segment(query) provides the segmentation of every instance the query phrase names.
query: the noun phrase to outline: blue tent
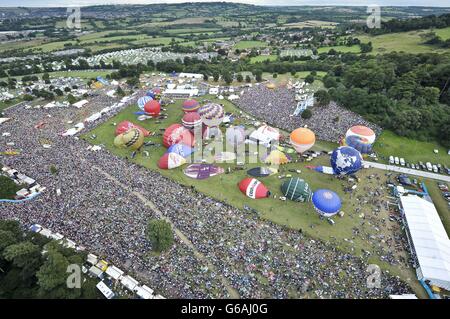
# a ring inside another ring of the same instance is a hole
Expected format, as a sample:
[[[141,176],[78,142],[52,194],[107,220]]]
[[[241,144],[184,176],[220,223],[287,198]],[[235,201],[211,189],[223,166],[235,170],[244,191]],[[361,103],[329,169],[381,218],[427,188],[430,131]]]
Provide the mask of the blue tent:
[[[341,198],[334,192],[330,190],[324,189],[319,189],[314,192],[312,196],[312,201],[315,208],[317,212],[321,215],[326,217],[330,217],[338,213],[342,206]]]

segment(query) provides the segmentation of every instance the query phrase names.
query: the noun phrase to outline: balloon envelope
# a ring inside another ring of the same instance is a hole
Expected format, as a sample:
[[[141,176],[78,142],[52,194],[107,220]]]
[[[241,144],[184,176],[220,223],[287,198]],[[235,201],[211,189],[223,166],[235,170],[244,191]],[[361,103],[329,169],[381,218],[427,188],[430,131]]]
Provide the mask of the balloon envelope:
[[[357,136],[359,137],[368,144],[373,144],[376,138],[376,136],[373,130],[368,127],[361,125],[357,125],[352,127],[346,132],[346,137],[351,136]]]
[[[176,153],[166,153],[159,159],[158,163],[158,167],[162,169],[172,169],[180,166],[186,163],[186,159],[180,155]]]
[[[222,106],[216,103],[209,103],[205,105],[204,105],[198,109],[198,112],[201,117],[204,124],[208,126],[218,126],[222,121],[225,115],[224,110]]]
[[[311,197],[311,190],[308,184],[304,180],[296,177],[286,180],[281,186],[281,190],[284,196],[289,199],[294,201],[303,202],[308,201]]]
[[[342,205],[340,197],[334,192],[330,190],[324,189],[318,189],[313,193],[312,197],[312,201],[315,208],[317,212],[321,215],[326,217],[330,217],[338,213]]]
[[[144,112],[149,115],[154,116],[158,116],[160,113],[161,107],[159,102],[155,100],[151,100],[144,104]]]
[[[263,198],[270,196],[270,193],[268,189],[258,180],[254,178],[244,178],[239,184],[239,188],[243,194],[244,193],[247,196],[254,199]]]
[[[187,145],[180,143],[178,144],[174,144],[170,146],[166,152],[167,153],[175,153],[185,158],[192,154],[194,151],[195,150],[191,147]]]
[[[291,132],[290,137],[290,142],[295,149],[298,153],[302,153],[306,151],[312,147],[314,145],[315,141],[315,134],[310,129],[306,128],[298,128]]]
[[[152,100],[153,100],[153,98],[149,96],[144,96],[140,98],[139,98],[137,103],[139,108],[142,110],[144,110],[144,107],[146,103]]]
[[[164,146],[168,148],[169,147],[174,144],[181,143],[182,143],[189,146],[194,146],[194,137],[192,133],[187,129],[180,124],[173,124],[167,128],[164,133],[163,138],[163,142]]]
[[[133,128],[115,137],[114,142],[115,147],[128,148],[132,150],[136,150],[140,148],[143,144],[144,140],[144,136],[142,132],[138,129],[137,128]]]
[[[188,99],[183,102],[182,108],[184,112],[193,112],[197,110],[200,106],[199,102],[194,99]]]
[[[233,146],[233,147],[238,146],[244,143],[246,138],[245,128],[242,126],[233,126],[226,129],[226,139],[227,143]]]
[[[115,136],[119,135],[127,131],[132,128],[136,128],[140,130],[143,134],[144,136],[148,136],[150,133],[149,131],[142,127],[138,125],[128,121],[121,121],[116,127]]]
[[[361,168],[362,164],[362,158],[361,153],[352,147],[348,146],[341,146],[334,150],[331,156],[331,165],[335,173],[336,174],[341,175],[352,174],[356,172]]]
[[[200,127],[202,125],[202,121],[200,115],[196,112],[187,112],[189,113],[185,113],[182,119],[182,125],[188,129],[192,129],[196,127]]]
[[[359,151],[360,153],[364,154],[368,154],[372,153],[372,144],[368,143],[368,140],[359,136],[354,135],[350,135],[345,138],[345,145],[352,147]]]

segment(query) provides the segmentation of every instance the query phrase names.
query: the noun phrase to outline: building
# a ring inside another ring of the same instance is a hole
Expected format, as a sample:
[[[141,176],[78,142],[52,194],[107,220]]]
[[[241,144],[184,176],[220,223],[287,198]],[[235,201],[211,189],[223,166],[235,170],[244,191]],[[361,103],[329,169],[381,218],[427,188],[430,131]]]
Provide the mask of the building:
[[[433,204],[425,199],[415,195],[409,195],[405,196],[400,196],[401,210],[404,223],[409,244],[411,248],[411,254],[415,261],[416,271],[418,279],[434,286],[450,291],[450,240],[447,234],[437,211]]]
[[[198,95],[199,91],[198,89],[194,88],[181,88],[183,89],[178,88],[175,88],[171,89],[166,89],[164,92],[164,96],[169,98],[180,99],[193,97]]]

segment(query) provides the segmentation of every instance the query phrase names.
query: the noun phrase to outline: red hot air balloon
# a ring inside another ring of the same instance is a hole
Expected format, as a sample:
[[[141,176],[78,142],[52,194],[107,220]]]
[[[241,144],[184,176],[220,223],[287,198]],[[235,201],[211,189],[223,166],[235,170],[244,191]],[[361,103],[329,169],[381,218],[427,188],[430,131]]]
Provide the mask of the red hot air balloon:
[[[247,196],[254,199],[265,198],[270,196],[270,191],[258,180],[254,178],[244,178],[239,184],[239,188],[243,194],[244,193]]]
[[[189,146],[193,147],[195,142],[193,134],[186,128],[184,127],[180,124],[173,124],[167,128],[164,133],[163,138],[163,142],[164,146],[168,148],[169,147],[174,144],[182,143]]]
[[[158,116],[160,113],[161,107],[159,102],[155,100],[151,100],[144,104],[144,112],[152,116]]]
[[[202,121],[200,115],[196,112],[188,112],[183,116],[182,121],[183,126],[187,128],[188,129],[192,129],[195,127],[201,127],[202,125]]]
[[[186,159],[180,155],[176,153],[166,153],[159,159],[158,163],[158,167],[162,169],[170,169],[178,167],[186,163]]]
[[[117,125],[115,133],[116,136],[121,134],[133,128],[137,128],[138,129],[142,132],[144,136],[149,136],[150,132],[144,128],[131,122],[127,121],[122,121]]]

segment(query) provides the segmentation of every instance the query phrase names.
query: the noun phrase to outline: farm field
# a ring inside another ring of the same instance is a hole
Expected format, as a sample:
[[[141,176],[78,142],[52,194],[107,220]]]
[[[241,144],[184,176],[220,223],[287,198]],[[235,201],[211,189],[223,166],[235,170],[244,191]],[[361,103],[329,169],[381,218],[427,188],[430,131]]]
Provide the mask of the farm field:
[[[448,28],[436,29],[434,30],[437,36],[444,40],[450,39],[450,27],[446,27]]]
[[[393,33],[375,36],[361,35],[355,36],[365,43],[372,42],[373,48],[372,54],[381,54],[386,52],[401,51],[414,54],[421,53],[430,53],[434,52],[439,53],[445,52],[445,50],[429,45],[424,44],[425,40],[422,36],[427,32],[425,31],[411,31],[409,32]]]
[[[234,49],[240,49],[238,50],[246,49],[257,48],[266,47],[269,45],[265,42],[261,41],[252,41],[242,40],[244,41],[240,41],[235,44]]]
[[[350,46],[340,45],[342,46],[337,46],[321,47],[318,49],[318,53],[327,53],[332,49],[333,49],[338,52],[343,53],[360,53],[360,48],[358,45],[354,45]]]
[[[277,59],[277,55],[272,55],[266,56],[261,55],[254,57],[250,58],[250,63],[255,63],[267,61],[267,60],[271,61],[275,61]]]
[[[312,28],[316,27],[325,28],[335,28],[338,24],[339,23],[334,22],[315,20],[308,20],[308,21],[292,23],[288,23],[283,25],[284,28]]]

